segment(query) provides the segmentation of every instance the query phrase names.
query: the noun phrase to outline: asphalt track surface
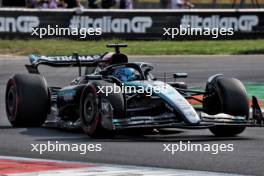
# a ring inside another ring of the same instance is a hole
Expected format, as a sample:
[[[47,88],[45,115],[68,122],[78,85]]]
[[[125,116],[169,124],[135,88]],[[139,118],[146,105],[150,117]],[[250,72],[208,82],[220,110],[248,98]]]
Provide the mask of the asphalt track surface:
[[[207,130],[175,130],[175,134],[145,135],[146,136],[120,134],[114,139],[91,139],[83,134],[52,129],[38,128],[11,128],[6,118],[4,107],[4,99],[5,85],[9,77],[15,73],[26,73],[24,65],[28,60],[24,57],[19,57],[1,56],[0,61],[0,155],[52,159],[74,161],[80,161],[101,163],[124,164],[143,166],[150,166],[171,168],[197,170],[222,172],[252,175],[263,175],[264,171],[264,128],[249,128],[238,137],[226,138],[216,138]],[[216,73],[223,73],[224,75],[238,78],[245,82],[264,82],[264,56],[179,56],[131,57],[129,61],[144,61],[153,63],[156,75],[161,76],[166,72],[170,73],[177,72],[188,72],[190,77],[186,80],[190,85],[199,86],[203,86],[209,76]],[[30,144],[47,143],[47,141],[72,144],[75,143],[81,144],[98,143],[102,144],[102,152],[89,152],[85,155],[81,155],[77,152],[47,152],[41,155],[36,152],[31,152],[32,148]],[[163,144],[179,144],[180,141],[201,144],[234,144],[234,152],[221,152],[215,155],[208,152],[177,152],[173,155],[167,152],[163,152]],[[45,67],[41,69],[47,78],[49,85],[65,85],[77,75],[77,69],[50,69]]]

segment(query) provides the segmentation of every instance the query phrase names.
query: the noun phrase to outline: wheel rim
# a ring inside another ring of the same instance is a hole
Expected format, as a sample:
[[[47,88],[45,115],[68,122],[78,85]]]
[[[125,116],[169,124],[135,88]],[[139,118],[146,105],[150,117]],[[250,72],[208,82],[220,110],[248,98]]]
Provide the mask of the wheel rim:
[[[90,124],[91,122],[94,118],[95,112],[96,114],[95,109],[95,104],[93,98],[91,94],[89,94],[85,100],[84,105],[84,119],[87,124]]]
[[[12,119],[15,115],[17,102],[16,95],[16,91],[14,86],[11,86],[9,89],[8,93],[7,94],[6,100],[7,108],[8,115],[12,117]]]

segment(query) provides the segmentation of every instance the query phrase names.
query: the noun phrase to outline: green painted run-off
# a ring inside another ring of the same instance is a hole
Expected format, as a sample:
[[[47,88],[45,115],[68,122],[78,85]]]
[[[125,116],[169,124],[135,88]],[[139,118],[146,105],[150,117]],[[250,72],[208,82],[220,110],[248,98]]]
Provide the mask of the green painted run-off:
[[[245,83],[245,86],[247,90],[249,98],[253,97],[251,96],[255,96],[259,99],[264,100],[264,83]]]

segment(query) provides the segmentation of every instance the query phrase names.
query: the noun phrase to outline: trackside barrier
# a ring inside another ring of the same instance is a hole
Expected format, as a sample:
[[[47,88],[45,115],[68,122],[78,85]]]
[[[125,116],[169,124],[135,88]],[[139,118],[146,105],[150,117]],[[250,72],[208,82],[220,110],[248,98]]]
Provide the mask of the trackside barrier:
[[[74,10],[62,9],[54,10],[32,9],[18,9],[4,8],[0,10],[0,38],[5,39],[21,38],[26,39],[38,38],[40,36],[32,35],[33,29],[40,28],[86,28],[101,28],[101,34],[99,35],[94,34],[80,40],[99,39],[111,39],[115,38],[120,39],[137,39],[141,40],[156,39],[154,40],[169,39],[175,40],[184,39],[212,39],[212,36],[202,35],[203,36],[191,35],[177,35],[171,36],[175,28],[180,28],[180,26],[184,26],[188,28],[208,28],[212,29],[219,28],[233,28],[233,35],[219,35],[216,39],[247,39],[264,38],[264,9],[222,10],[214,10],[210,9],[202,10],[92,10],[88,9],[84,10]],[[44,36],[43,38],[55,38],[53,37],[65,38],[80,39],[79,33],[78,36],[66,35],[53,36],[55,35]]]

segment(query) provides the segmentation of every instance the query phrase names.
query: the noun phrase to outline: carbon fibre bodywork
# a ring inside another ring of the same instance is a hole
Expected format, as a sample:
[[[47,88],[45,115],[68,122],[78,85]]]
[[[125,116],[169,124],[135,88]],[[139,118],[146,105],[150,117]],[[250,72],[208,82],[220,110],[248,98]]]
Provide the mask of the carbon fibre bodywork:
[[[64,67],[73,66],[79,68],[79,75],[68,86],[62,87],[49,87],[50,97],[50,112],[48,117],[44,126],[51,127],[57,127],[71,129],[81,128],[83,122],[81,118],[82,108],[82,100],[86,87],[93,85],[99,95],[100,102],[98,106],[98,112],[100,115],[100,122],[103,128],[110,130],[115,130],[143,128],[162,128],[166,127],[189,128],[209,128],[213,126],[262,126],[264,119],[259,107],[256,106],[257,101],[254,101],[253,112],[259,112],[253,114],[253,119],[248,119],[247,115],[243,116],[235,116],[223,113],[215,114],[208,114],[203,107],[195,107],[189,103],[191,99],[202,102],[204,101],[194,97],[198,95],[204,96],[206,92],[188,89],[184,82],[167,82],[159,81],[150,73],[153,68],[150,64],[142,62],[128,63],[127,56],[119,53],[119,48],[115,54],[109,54],[90,56],[79,56],[77,53],[72,56],[53,56],[49,57],[32,55],[30,58],[30,65],[25,65],[29,73],[40,74],[37,67],[42,64],[57,67]],[[122,116],[113,114],[115,110],[108,96],[100,96],[100,88],[95,86],[98,81],[114,84],[120,87],[128,87],[133,86],[137,88],[142,87],[152,91],[152,95],[146,95],[146,93],[130,92],[122,92],[124,103],[124,113]],[[138,80],[123,82],[113,77],[112,70],[121,67],[129,67],[137,70],[140,75]],[[93,71],[82,75],[80,67],[90,68],[94,67]],[[184,74],[175,74],[174,79],[187,76]],[[209,82],[222,75],[214,75],[207,80]],[[156,92],[156,87],[164,91]],[[106,60],[104,56],[108,56]]]

